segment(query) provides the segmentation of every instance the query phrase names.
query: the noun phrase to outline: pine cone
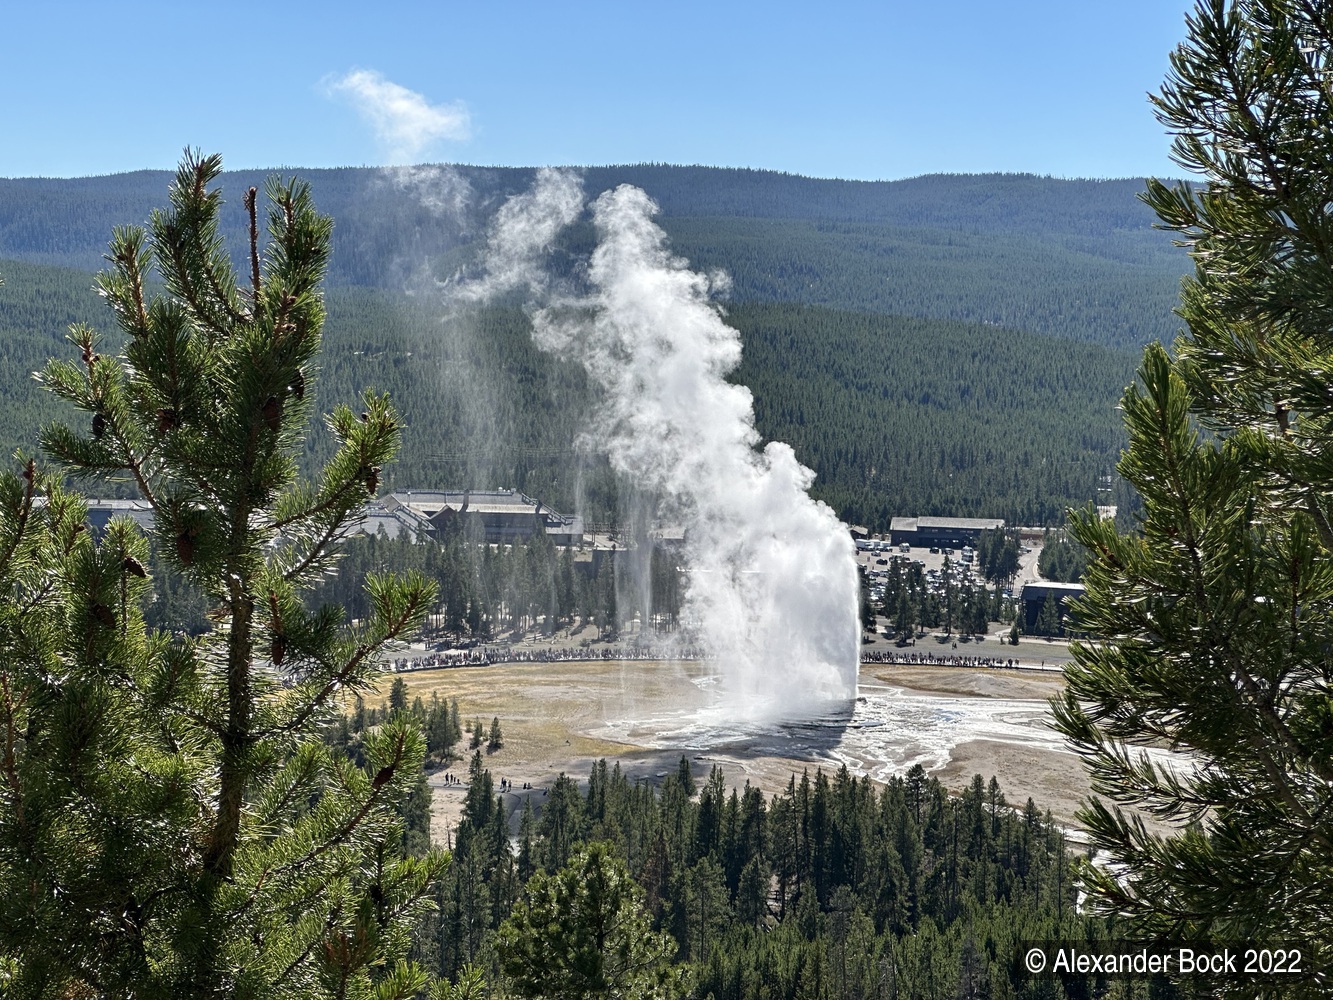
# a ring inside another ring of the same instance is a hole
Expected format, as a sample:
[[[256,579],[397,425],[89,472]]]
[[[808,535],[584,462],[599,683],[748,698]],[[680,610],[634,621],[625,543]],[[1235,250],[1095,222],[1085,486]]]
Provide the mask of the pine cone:
[[[275,433],[280,429],[282,410],[281,404],[276,396],[270,395],[262,407],[262,415],[269,430]]]

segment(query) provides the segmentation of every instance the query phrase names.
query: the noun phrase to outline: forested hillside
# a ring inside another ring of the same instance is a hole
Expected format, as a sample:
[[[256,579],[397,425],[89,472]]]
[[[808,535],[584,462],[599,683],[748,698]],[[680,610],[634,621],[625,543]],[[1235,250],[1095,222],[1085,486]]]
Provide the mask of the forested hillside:
[[[32,375],[54,355],[66,355],[72,348],[65,338],[70,325],[82,322],[106,329],[112,326],[107,308],[92,288],[92,275],[83,272],[31,265],[15,261],[0,261],[0,274],[5,282],[0,288],[0,384],[3,388],[4,405],[0,407],[0,446],[6,455],[18,446],[33,454],[41,425],[67,413],[63,403],[39,389]]]
[[[1174,335],[1173,302],[1186,259],[1151,223],[1136,181],[1064,181],[1022,175],[938,176],[880,183],[819,180],[761,171],[642,165],[583,170],[589,195],[621,183],[639,184],[658,200],[673,249],[699,270],[724,270],[733,278],[727,314],[743,336],[746,356],[734,379],[752,388],[761,435],[790,442],[819,478],[815,490],[847,519],[880,529],[899,513],[996,515],[1024,523],[1057,523],[1068,504],[1125,499],[1099,490],[1124,440],[1114,408],[1143,342]],[[352,169],[302,171],[335,226],[320,406],[352,399],[367,384],[390,391],[409,423],[401,461],[384,473],[386,487],[514,487],[595,519],[615,518],[616,484],[594,448],[575,451],[593,403],[583,370],[537,351],[520,304],[465,314],[449,311],[437,283],[474,264],[491,216],[504,198],[531,185],[532,170],[426,167],[395,171]],[[38,427],[58,412],[29,377],[51,354],[67,354],[63,336],[72,321],[111,327],[91,282],[114,226],[144,219],[165,194],[169,174],[142,172],[101,178],[0,180],[1,370],[9,404],[0,415],[0,447],[33,447]],[[233,248],[246,246],[240,193],[265,175],[244,171],[224,176],[223,230]],[[552,263],[576,283],[595,236],[586,220],[567,229]],[[330,442],[318,433],[308,442],[308,460],[326,455]]]
[[[584,786],[562,773],[536,811],[523,810],[516,849],[480,752],[474,754],[451,867],[435,893],[439,912],[424,919],[414,933],[413,957],[451,979],[477,967],[489,983],[521,995],[554,995],[569,965],[595,967],[597,949],[632,957],[643,977],[672,968],[694,989],[688,995],[729,1000],[795,1000],[812,997],[1083,997],[1108,995],[1108,982],[1096,976],[1028,980],[1013,960],[1022,941],[1073,940],[1090,944],[1113,936],[1115,923],[1079,913],[1065,837],[1034,803],[1008,805],[998,782],[977,776],[961,797],[953,798],[918,766],[879,789],[847,772],[804,774],[770,799],[753,786],[729,790],[717,766],[700,782],[686,759],[656,789],[599,760]],[[536,920],[527,903],[562,870],[577,894],[569,918]],[[329,733],[330,742],[354,752],[360,727],[388,714],[362,709]],[[628,872],[637,886],[622,897],[605,889],[609,870]],[[1112,995],[1191,997],[1196,991],[1156,982],[1142,993]],[[426,818],[408,811],[410,844]],[[601,918],[609,928],[603,940],[583,928]],[[559,963],[532,960],[534,955],[561,955]]]
[[[811,307],[756,305],[734,309],[728,320],[741,331],[747,352],[734,378],[754,391],[759,430],[768,438],[787,441],[819,476],[815,490],[848,520],[880,528],[898,513],[1003,517],[1022,524],[1060,523],[1067,507],[1088,502],[1125,502],[1114,480],[1112,493],[1098,493],[1101,477],[1110,475],[1125,437],[1115,407],[1138,358],[1134,352],[1067,343],[1052,351],[1049,338],[1002,328],[841,312]]]
[[[1170,313],[1188,260],[1151,226],[1152,214],[1137,200],[1141,180],[1070,181],[1024,175],[932,176],[892,182],[820,180],[762,171],[641,165],[583,169],[589,196],[625,182],[641,186],[659,202],[675,250],[699,267],[725,269],[733,276],[735,301],[802,302],[854,310],[989,323],[1116,346],[1132,346],[1173,337],[1178,325]],[[354,168],[299,171],[311,184],[319,206],[336,219],[330,284],[401,289],[428,273],[444,277],[465,260],[502,199],[531,185],[532,170],[454,167],[388,171]],[[165,194],[170,174],[148,171],[95,179],[0,179],[0,257],[97,270],[112,226],[143,221]],[[264,172],[242,171],[223,176],[224,190],[235,193],[221,220],[233,248],[246,245],[239,192],[264,182]]]
[[[1124,440],[1115,407],[1137,361],[1136,354],[1069,342],[1054,352],[1047,338],[998,327],[882,316],[787,304],[734,305],[727,320],[741,332],[745,358],[733,378],[754,392],[758,429],[766,440],[786,440],[818,475],[815,492],[851,521],[885,528],[892,515],[910,512],[1003,517],[1023,523],[1059,523],[1067,506],[1096,499],[1099,477],[1109,474]],[[409,423],[402,458],[386,480],[403,488],[463,483],[519,488],[567,510],[579,507],[595,518],[614,517],[614,486],[603,462],[574,448],[594,401],[581,367],[542,353],[531,343],[528,320],[520,309],[492,309],[446,322],[429,303],[345,288],[331,293],[323,392],[331,404],[368,384],[390,390]]]
[[[849,520],[881,529],[897,513],[997,515],[1025,523],[1058,523],[1066,506],[1095,499],[1099,476],[1108,474],[1124,438],[1113,407],[1133,372],[1134,354],[1066,341],[1053,351],[1049,338],[992,326],[876,315],[789,304],[733,304],[727,318],[743,334],[744,360],[734,379],[754,391],[759,432],[767,439],[786,440],[818,475],[816,492]],[[319,404],[325,411],[371,385],[391,392],[408,423],[401,460],[384,471],[385,487],[514,487],[566,510],[580,509],[595,519],[615,518],[615,485],[602,459],[574,448],[593,404],[582,367],[544,354],[532,344],[527,317],[519,308],[496,308],[448,318],[439,300],[347,286],[330,290]],[[64,334],[70,322],[83,321],[108,331],[111,320],[86,273],[0,261],[6,284],[0,291],[0,370],[8,403],[0,413],[0,446],[34,448],[38,428],[61,411],[30,377],[51,355],[71,356]],[[308,446],[308,460],[327,457],[330,440],[316,432]]]

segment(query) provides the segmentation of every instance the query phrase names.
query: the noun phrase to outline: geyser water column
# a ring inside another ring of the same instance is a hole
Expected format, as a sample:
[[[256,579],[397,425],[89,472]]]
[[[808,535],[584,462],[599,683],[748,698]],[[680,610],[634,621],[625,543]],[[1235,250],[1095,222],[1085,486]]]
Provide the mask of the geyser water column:
[[[666,233],[652,221],[657,208],[642,190],[625,185],[601,195],[591,207],[599,241],[589,263],[587,293],[550,302],[534,315],[534,338],[541,347],[582,363],[605,396],[590,438],[617,470],[662,498],[685,529],[686,588],[682,611],[716,667],[728,717],[750,721],[793,720],[822,716],[854,699],[859,657],[859,586],[851,535],[829,507],[807,495],[815,475],[799,463],[789,445],[774,441],[760,450],[750,391],[725,380],[741,359],[741,336],[726,324],[712,294],[725,278],[697,273],[668,251]],[[512,284],[496,272],[496,257],[531,262],[531,253],[512,253],[516,242],[535,250],[531,238],[550,230],[533,222],[552,219],[551,201],[567,207],[570,177],[544,172],[533,191],[504,206],[491,245],[509,250],[491,256],[491,275],[481,283]]]

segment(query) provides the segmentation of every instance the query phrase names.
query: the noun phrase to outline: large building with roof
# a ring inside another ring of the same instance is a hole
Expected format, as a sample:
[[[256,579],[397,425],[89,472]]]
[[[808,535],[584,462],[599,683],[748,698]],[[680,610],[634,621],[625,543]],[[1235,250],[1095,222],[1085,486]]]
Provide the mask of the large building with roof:
[[[581,517],[561,514],[539,501],[513,489],[485,491],[399,491],[382,498],[380,503],[391,513],[403,508],[428,521],[436,536],[459,530],[466,538],[493,544],[503,544],[525,541],[540,532],[557,545],[577,544],[583,540],[584,529]]]
[[[460,529],[470,539],[495,544],[526,540],[539,531],[561,546],[583,542],[584,529],[581,517],[562,515],[541,502],[516,491],[398,491],[364,505],[350,533],[422,540]],[[153,531],[153,509],[146,500],[98,499],[88,501],[88,524],[100,536],[113,517],[124,516],[133,519],[146,532]]]
[[[908,544],[912,546],[958,548],[975,545],[981,533],[986,530],[1003,529],[1005,525],[1004,519],[935,517],[894,517],[890,525],[890,540],[893,545]]]

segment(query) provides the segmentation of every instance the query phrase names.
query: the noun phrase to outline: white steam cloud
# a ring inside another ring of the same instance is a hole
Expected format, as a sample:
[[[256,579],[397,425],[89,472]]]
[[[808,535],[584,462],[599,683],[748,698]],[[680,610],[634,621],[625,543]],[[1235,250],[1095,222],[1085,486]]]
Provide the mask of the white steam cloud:
[[[815,474],[801,465],[788,445],[776,441],[759,450],[750,390],[725,381],[742,357],[739,333],[725,324],[714,300],[718,280],[693,271],[668,251],[665,233],[651,220],[657,208],[643,191],[624,185],[597,198],[591,209],[599,240],[587,274],[590,291],[576,298],[551,302],[534,316],[534,338],[543,348],[580,361],[605,393],[594,436],[616,469],[644,489],[662,495],[686,528],[687,591],[682,614],[716,662],[729,713],[753,721],[813,716],[855,696],[859,651],[859,590],[852,539],[830,508],[807,495]],[[499,214],[488,260],[490,273],[476,289],[498,290],[533,281],[541,250],[582,208],[581,194],[572,176],[548,170],[530,192],[510,201]]]
[[[544,258],[560,231],[574,221],[583,210],[584,200],[580,180],[572,172],[543,167],[538,171],[531,191],[509,198],[498,212],[485,250],[486,272],[481,278],[455,286],[454,297],[467,301],[482,301],[518,288],[538,290],[546,285]]]
[[[464,140],[471,136],[470,114],[461,102],[439,105],[431,105],[424,96],[389,80],[374,70],[354,70],[340,77],[326,78],[324,88],[327,95],[346,100],[372,128],[391,163],[412,162],[439,140]]]
[[[411,198],[433,216],[461,222],[474,195],[472,187],[466,176],[449,166],[434,164],[383,167],[379,176],[383,182]]]

